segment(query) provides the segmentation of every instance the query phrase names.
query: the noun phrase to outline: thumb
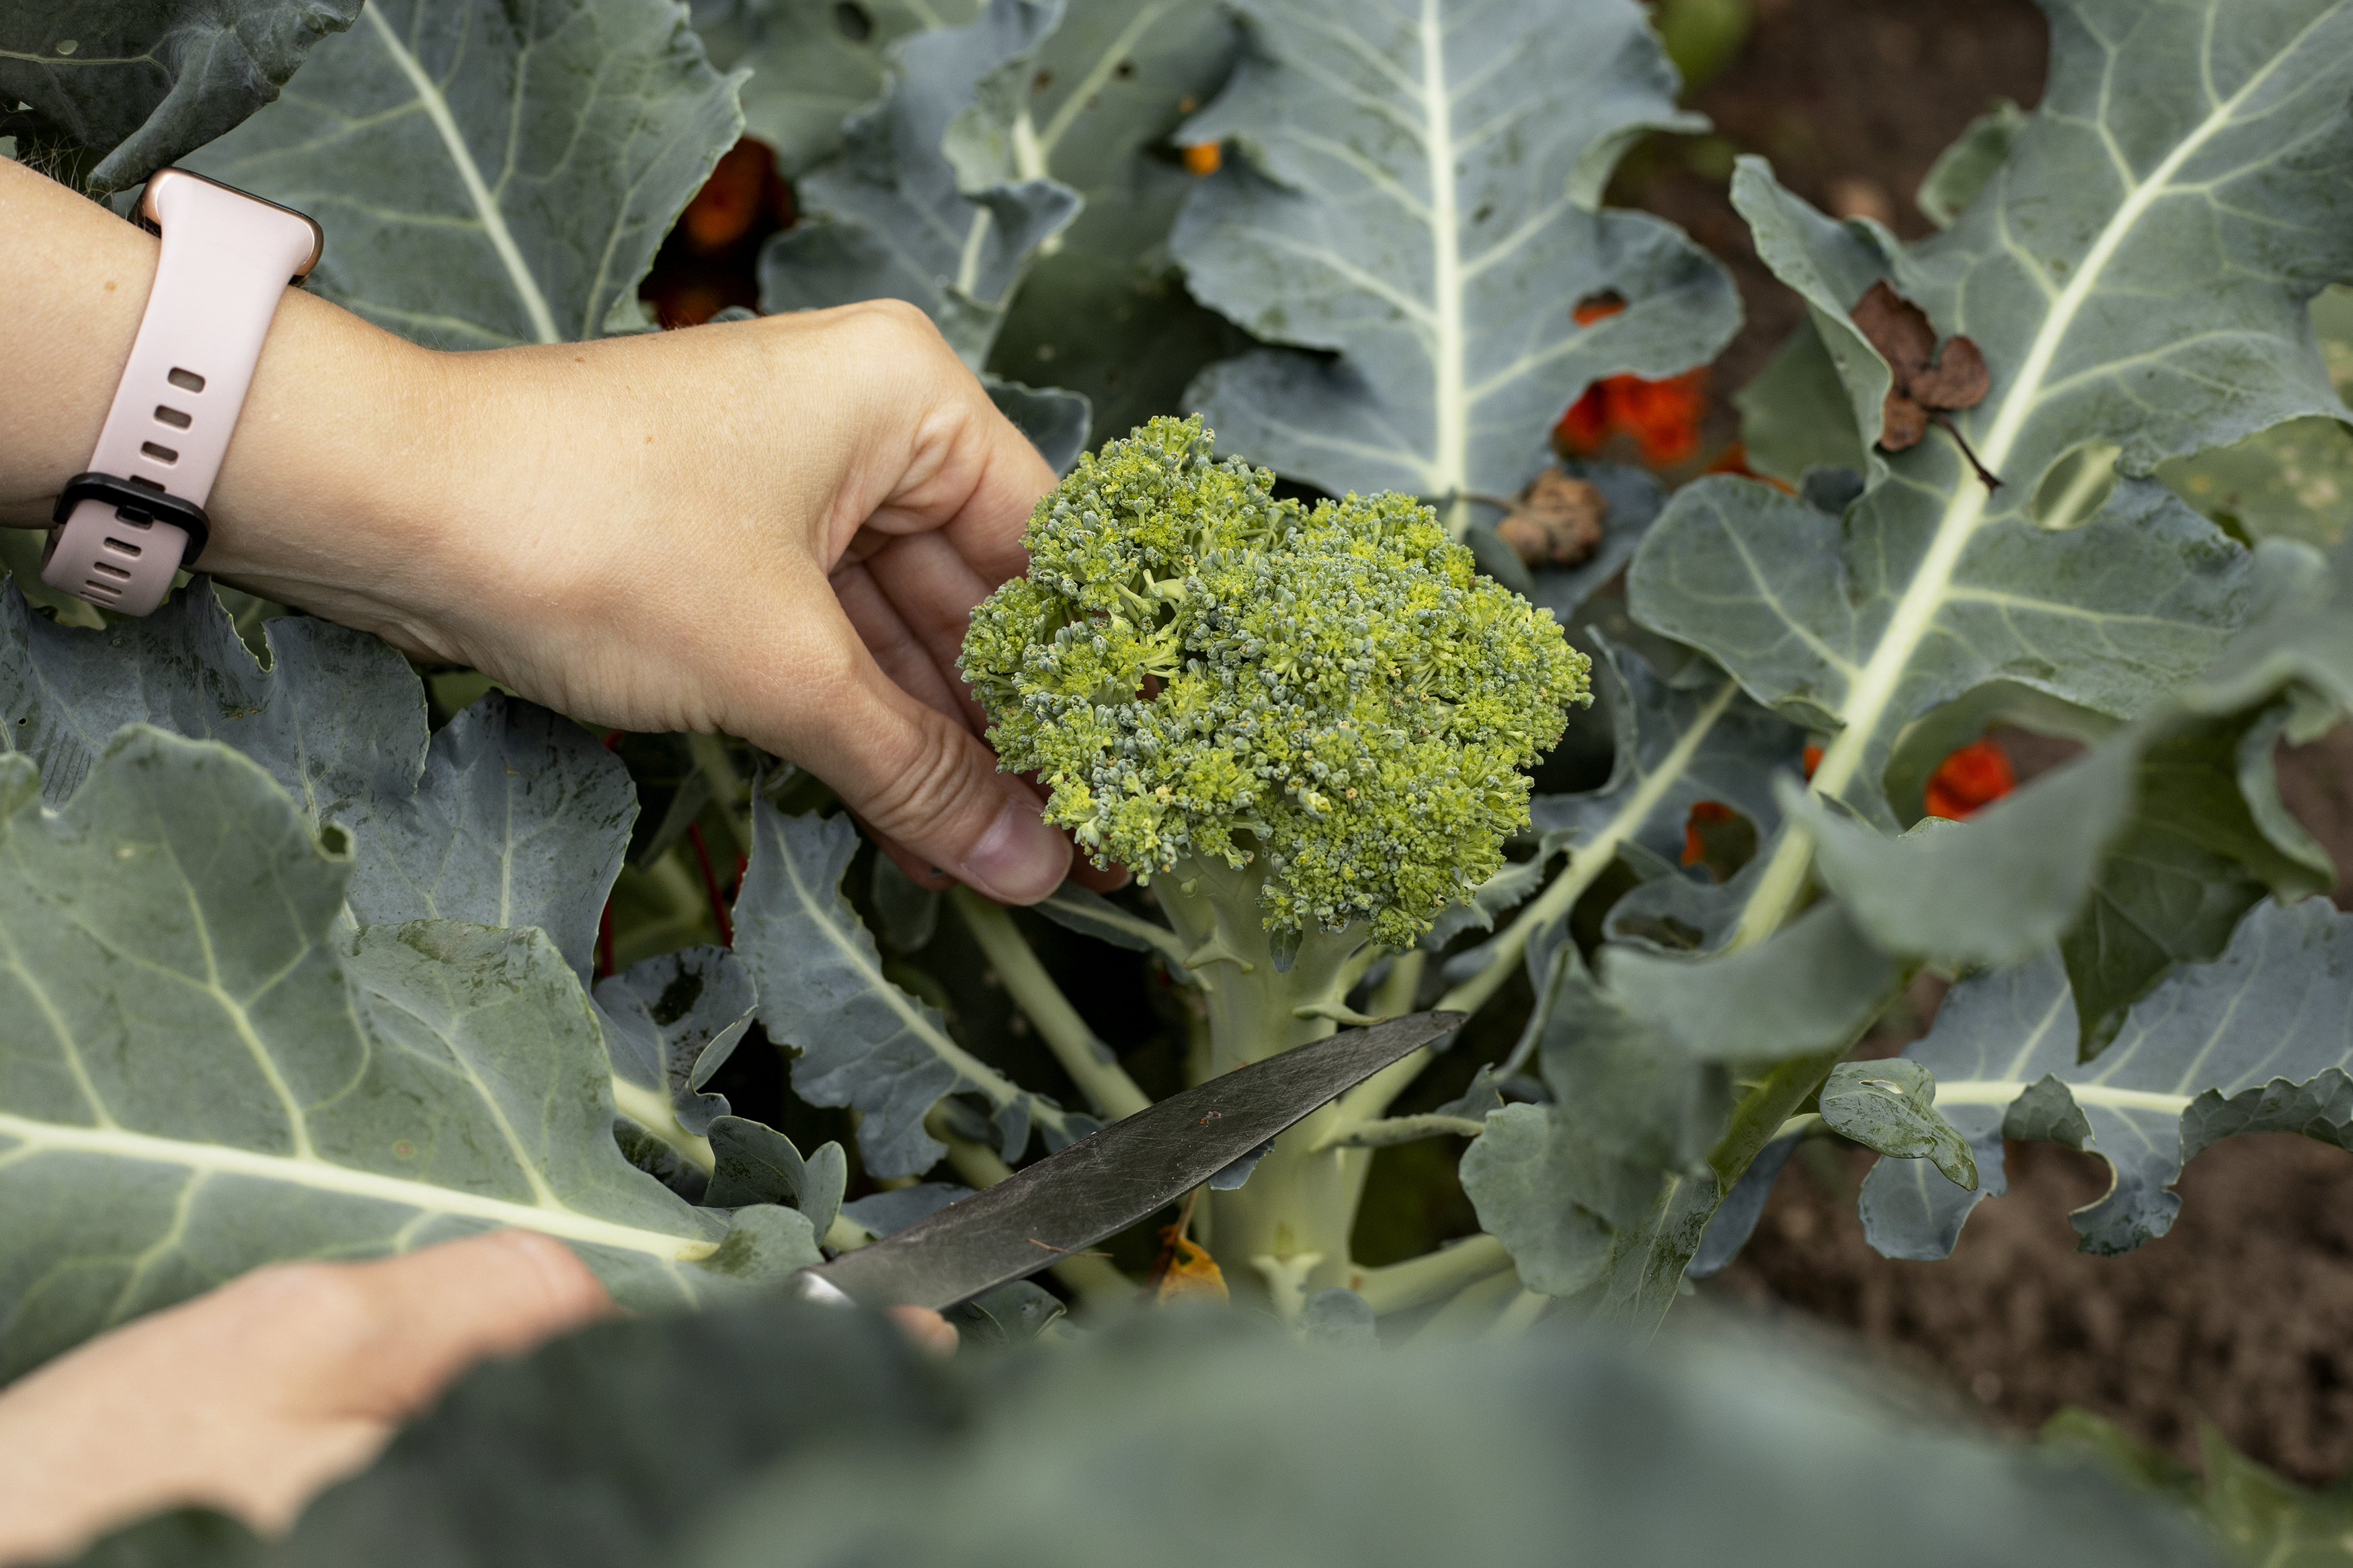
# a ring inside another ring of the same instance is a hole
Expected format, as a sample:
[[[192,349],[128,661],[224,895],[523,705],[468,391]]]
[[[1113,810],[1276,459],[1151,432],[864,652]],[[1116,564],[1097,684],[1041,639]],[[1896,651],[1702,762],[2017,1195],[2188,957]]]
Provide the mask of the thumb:
[[[836,790],[850,811],[876,833],[994,900],[1009,904],[1032,904],[1056,889],[1069,871],[1073,852],[1068,838],[1041,821],[1041,800],[1019,779],[998,771],[996,756],[963,724],[913,697],[887,677],[862,647],[856,650],[831,700],[818,705],[825,719],[814,747],[803,745],[806,763]]]

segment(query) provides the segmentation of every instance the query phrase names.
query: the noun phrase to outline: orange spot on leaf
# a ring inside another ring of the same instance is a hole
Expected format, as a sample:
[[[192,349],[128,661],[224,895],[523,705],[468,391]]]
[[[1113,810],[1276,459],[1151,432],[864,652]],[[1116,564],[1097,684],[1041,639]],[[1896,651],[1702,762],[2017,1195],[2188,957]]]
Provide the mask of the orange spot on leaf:
[[[1823,756],[1823,747],[1809,744],[1802,749],[1802,763],[1804,775],[1809,781],[1812,777]]]
[[[1196,176],[1204,176],[1217,173],[1221,166],[1221,144],[1215,142],[1203,142],[1185,145],[1180,149],[1184,163],[1187,171]]]

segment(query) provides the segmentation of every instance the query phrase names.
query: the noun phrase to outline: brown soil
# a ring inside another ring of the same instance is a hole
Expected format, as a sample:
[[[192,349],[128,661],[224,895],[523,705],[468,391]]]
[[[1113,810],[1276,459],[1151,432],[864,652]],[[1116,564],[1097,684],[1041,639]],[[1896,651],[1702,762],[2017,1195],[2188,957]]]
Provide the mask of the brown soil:
[[[1853,1199],[1870,1155],[1818,1145],[1786,1172],[1747,1249],[1705,1292],[1720,1300],[1777,1302],[1856,1334],[1954,1388],[2000,1423],[2030,1431],[2062,1405],[2083,1405],[2191,1463],[2198,1423],[2211,1420],[2242,1450],[2300,1480],[2329,1481],[2353,1458],[2353,1156],[2297,1138],[2272,1136],[2230,1141],[2200,1156],[2183,1176],[2183,1212],[2171,1235],[2122,1259],[2079,1255],[2066,1214],[2105,1191],[2105,1166],[2051,1144],[2009,1145],[2010,1195],[1980,1205],[1951,1260],[1928,1264],[1883,1259],[1864,1242]],[[1716,127],[1709,138],[1658,138],[1630,162],[1612,195],[1675,220],[1729,265],[1741,289],[1748,323],[1715,366],[1705,453],[1737,438],[1726,395],[1755,375],[1803,311],[1798,300],[1763,268],[1727,196],[1732,154],[1763,153],[1783,183],[1827,211],[1879,217],[1906,238],[1930,232],[1911,198],[1936,154],[1998,96],[2031,107],[2040,96],[2048,32],[2028,0],[1759,0],[1757,25],[1736,60],[1693,97]],[[2353,726],[2281,758],[2283,797],[2344,869],[2337,901],[2353,909]],[[1929,1025],[1942,986],[1924,980],[1866,1049],[1889,1055]],[[2000,737],[2026,777],[2071,751],[2012,733]]]

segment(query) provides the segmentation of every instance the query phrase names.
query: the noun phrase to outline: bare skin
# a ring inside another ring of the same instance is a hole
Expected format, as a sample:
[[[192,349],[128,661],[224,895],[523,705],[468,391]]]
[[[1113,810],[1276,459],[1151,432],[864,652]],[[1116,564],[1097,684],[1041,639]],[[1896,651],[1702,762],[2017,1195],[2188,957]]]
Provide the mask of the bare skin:
[[[591,343],[448,354],[420,349],[324,300],[293,290],[281,301],[208,508],[215,530],[201,565],[232,584],[382,636],[408,653],[472,665],[533,700],[586,721],[644,731],[725,731],[808,768],[828,782],[927,886],[958,879],[1006,903],[1032,903],[1057,886],[1071,865],[1068,840],[1040,822],[1038,795],[997,767],[954,666],[970,607],[1024,565],[1020,531],[1053,474],[917,310],[892,301]],[[57,493],[86,463],[133,341],[155,267],[155,239],[23,166],[0,160],[0,269],[12,292],[0,345],[12,384],[40,395],[0,398],[0,525],[46,526]]]
[[[454,354],[427,352],[299,290],[282,300],[209,505],[214,534],[201,566],[229,584],[382,636],[409,653],[468,665],[584,721],[642,731],[725,731],[808,768],[833,786],[912,877],[931,887],[959,879],[1006,903],[1035,902],[1072,868],[1069,840],[1041,822],[1037,793],[997,769],[954,663],[972,605],[1026,564],[1018,537],[1052,474],[918,311],[892,302],[593,343]],[[207,1502],[280,1529],[321,1486],[367,1463],[395,1427],[480,1356],[514,1352],[611,1310],[586,1267],[548,1238],[507,1233],[372,1263],[270,1268],[91,1342],[0,1392],[0,1563],[53,1555],[111,1524],[181,1501]],[[155,268],[156,240],[21,165],[0,160],[0,360],[16,394],[0,397],[0,526],[46,526],[56,494],[87,460],[134,338]],[[902,1325],[920,1344],[953,1348],[955,1332],[934,1314],[903,1310]]]
[[[0,1394],[0,1563],[29,1563],[68,1554],[104,1530],[168,1507],[199,1503],[232,1513],[265,1532],[284,1529],[318,1490],[365,1467],[406,1420],[424,1409],[465,1369],[485,1357],[514,1354],[615,1310],[600,1283],[566,1247],[535,1232],[504,1231],[360,1264],[291,1264],[268,1268],[93,1340],[30,1373]],[[936,1313],[905,1307],[892,1310],[914,1342],[938,1354],[954,1351],[956,1334]]]

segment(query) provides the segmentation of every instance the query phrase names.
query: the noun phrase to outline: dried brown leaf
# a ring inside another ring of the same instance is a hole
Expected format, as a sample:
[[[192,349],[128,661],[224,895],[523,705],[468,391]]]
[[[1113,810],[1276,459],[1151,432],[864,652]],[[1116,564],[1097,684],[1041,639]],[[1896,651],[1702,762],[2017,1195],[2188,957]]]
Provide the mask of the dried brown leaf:
[[[1497,526],[1497,533],[1530,567],[1575,567],[1589,560],[1601,545],[1608,500],[1590,483],[1554,469],[1546,469],[1527,487],[1515,509]]]

